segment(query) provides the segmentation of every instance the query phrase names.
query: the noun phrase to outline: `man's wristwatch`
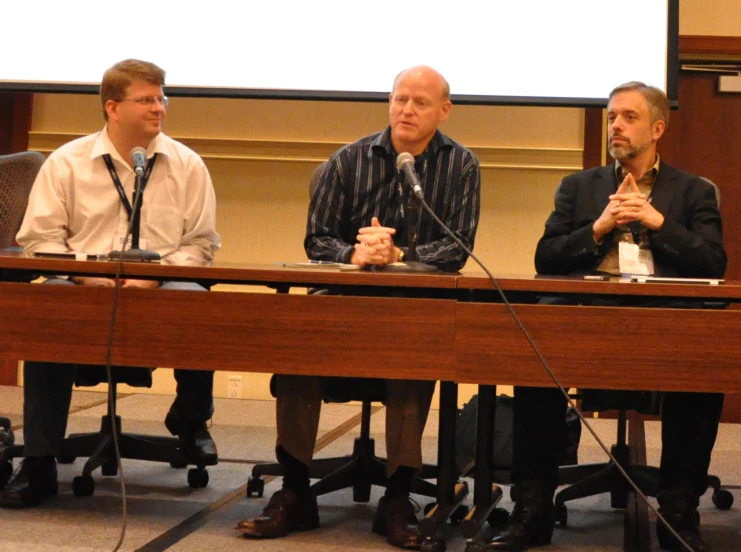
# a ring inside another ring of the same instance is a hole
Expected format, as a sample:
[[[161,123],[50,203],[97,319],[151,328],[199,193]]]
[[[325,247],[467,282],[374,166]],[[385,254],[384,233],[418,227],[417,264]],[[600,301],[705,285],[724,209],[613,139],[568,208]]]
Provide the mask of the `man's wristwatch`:
[[[401,249],[399,249],[396,262],[404,262],[405,256],[405,254],[403,250]]]

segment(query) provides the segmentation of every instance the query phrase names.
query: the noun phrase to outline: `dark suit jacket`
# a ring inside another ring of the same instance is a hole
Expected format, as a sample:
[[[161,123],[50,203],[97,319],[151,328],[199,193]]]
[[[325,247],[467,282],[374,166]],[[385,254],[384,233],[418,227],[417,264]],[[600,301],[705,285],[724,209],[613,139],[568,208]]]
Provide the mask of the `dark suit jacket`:
[[[721,219],[714,187],[706,181],[661,162],[651,196],[651,205],[665,216],[665,223],[659,231],[649,231],[649,240],[657,276],[677,277],[722,278],[728,261],[723,247]],[[614,164],[578,172],[563,179],[555,195],[555,208],[546,222],[545,231],[536,248],[535,261],[537,273],[555,275],[586,274],[595,271],[615,240],[614,231],[606,236],[601,245],[594,243],[592,226],[609,202],[609,195],[616,192],[618,185]]]

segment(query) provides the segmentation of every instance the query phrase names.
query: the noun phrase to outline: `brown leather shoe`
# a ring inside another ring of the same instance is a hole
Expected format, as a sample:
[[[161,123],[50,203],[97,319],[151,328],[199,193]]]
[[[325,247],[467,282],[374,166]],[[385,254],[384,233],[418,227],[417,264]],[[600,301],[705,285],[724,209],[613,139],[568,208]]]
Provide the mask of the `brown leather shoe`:
[[[236,529],[245,535],[266,538],[282,537],[294,531],[303,531],[319,528],[318,508],[315,495],[311,494],[305,497],[297,494],[289,489],[282,489],[274,493],[260,516],[239,522]]]
[[[415,508],[409,497],[403,496],[390,499],[384,496],[379,501],[372,528],[373,532],[386,537],[388,543],[399,548],[410,549],[416,549],[421,546],[422,538],[418,529],[418,522],[415,512]]]

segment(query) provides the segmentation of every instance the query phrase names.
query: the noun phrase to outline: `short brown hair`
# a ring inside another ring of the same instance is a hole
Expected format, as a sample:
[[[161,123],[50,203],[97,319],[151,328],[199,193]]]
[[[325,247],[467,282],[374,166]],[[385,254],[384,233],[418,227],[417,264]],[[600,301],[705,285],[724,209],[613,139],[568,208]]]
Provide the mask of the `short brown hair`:
[[[620,85],[613,89],[609,94],[608,103],[617,93],[636,90],[640,92],[646,100],[648,105],[651,118],[651,124],[661,119],[668,127],[670,111],[669,101],[665,93],[660,89],[656,87],[647,85],[645,83],[637,81],[632,81]]]
[[[134,80],[139,80],[159,86],[165,86],[165,71],[153,63],[134,59],[128,59],[117,63],[108,69],[104,74],[100,87],[100,94],[104,117],[107,122],[108,116],[105,107],[107,100],[121,101]]]

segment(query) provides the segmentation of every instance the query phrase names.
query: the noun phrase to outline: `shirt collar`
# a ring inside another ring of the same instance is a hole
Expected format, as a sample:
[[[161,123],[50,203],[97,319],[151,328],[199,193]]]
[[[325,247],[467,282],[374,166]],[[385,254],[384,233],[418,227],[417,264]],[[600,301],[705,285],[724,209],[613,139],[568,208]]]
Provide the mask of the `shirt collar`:
[[[369,159],[375,154],[390,158],[395,158],[397,154],[391,141],[391,127],[389,126],[382,132],[371,142],[371,146],[369,150]],[[453,147],[452,141],[437,129],[435,133],[421,156],[435,156],[442,149]]]
[[[122,159],[112,142],[108,133],[107,124],[99,133],[97,138],[93,146],[90,157],[92,159],[108,154],[113,158],[124,164],[129,165],[128,161]],[[150,143],[147,149],[147,158],[151,157],[156,153],[172,157],[168,146],[161,131]]]
[[[660,157],[657,152],[655,162],[652,167],[641,176],[645,176],[645,174],[650,173],[652,177],[655,177],[658,173],[660,166]],[[625,170],[619,161],[615,159],[615,173],[618,181],[620,182],[625,176]]]

